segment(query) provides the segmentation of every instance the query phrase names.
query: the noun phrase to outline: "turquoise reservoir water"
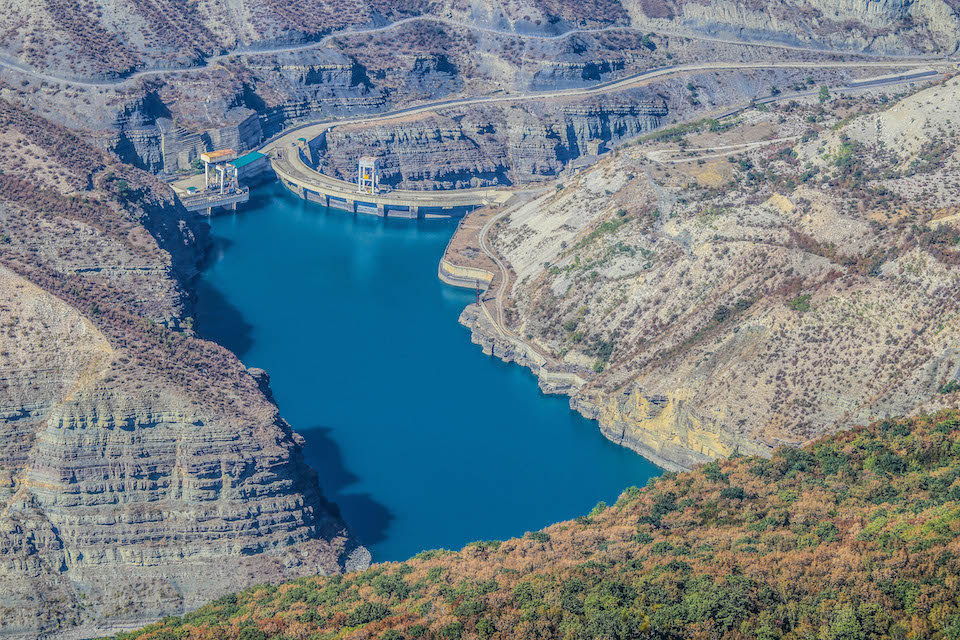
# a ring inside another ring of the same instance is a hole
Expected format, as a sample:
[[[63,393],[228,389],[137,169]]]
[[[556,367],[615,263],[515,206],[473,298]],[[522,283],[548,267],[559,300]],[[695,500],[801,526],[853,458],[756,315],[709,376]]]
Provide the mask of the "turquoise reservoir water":
[[[530,372],[484,355],[456,319],[463,308],[474,300],[474,292],[450,288],[436,279],[437,262],[455,226],[454,222],[385,220],[333,211],[299,200],[274,183],[257,189],[245,211],[212,219],[216,248],[199,286],[198,332],[234,350],[247,365],[267,369],[281,412],[307,440],[306,455],[328,497],[340,505],[344,517],[377,560],[400,560],[427,548],[458,548],[473,540],[507,538],[588,512],[600,499],[611,503],[627,485],[643,485],[661,470],[638,455],[605,440],[593,423],[570,411],[566,397],[543,396]]]

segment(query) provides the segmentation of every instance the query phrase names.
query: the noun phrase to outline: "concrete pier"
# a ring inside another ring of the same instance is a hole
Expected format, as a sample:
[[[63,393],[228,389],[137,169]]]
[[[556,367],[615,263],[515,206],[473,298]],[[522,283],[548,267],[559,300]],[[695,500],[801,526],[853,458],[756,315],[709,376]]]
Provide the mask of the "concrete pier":
[[[180,196],[181,203],[189,211],[200,211],[205,213],[210,216],[215,208],[228,208],[235,211],[238,204],[249,202],[249,189],[245,187],[238,191],[223,193],[203,193],[195,195],[184,195]]]

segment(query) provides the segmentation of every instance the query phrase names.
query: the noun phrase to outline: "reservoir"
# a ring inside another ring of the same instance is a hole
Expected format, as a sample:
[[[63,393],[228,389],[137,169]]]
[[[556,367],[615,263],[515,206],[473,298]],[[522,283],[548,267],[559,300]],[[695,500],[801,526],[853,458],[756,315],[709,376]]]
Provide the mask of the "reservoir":
[[[611,502],[629,485],[641,486],[662,471],[642,457],[603,438],[595,424],[570,410],[567,398],[542,395],[531,372],[484,355],[456,319],[464,307],[474,301],[474,292],[447,287],[436,278],[437,264],[456,222],[391,220],[330,210],[294,197],[275,182],[253,190],[250,203],[240,212],[211,219],[215,248],[198,284],[197,332],[233,350],[247,366],[266,369],[282,414],[306,440],[305,454],[328,499],[338,503],[345,520],[378,561],[401,560],[430,547],[456,549],[471,541],[512,537],[587,513],[599,501]]]

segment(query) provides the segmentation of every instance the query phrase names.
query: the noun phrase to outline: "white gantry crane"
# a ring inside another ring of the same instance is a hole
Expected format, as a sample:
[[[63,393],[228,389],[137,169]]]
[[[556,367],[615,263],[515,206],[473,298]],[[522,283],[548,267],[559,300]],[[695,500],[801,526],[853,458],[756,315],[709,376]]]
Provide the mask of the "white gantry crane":
[[[357,193],[376,195],[379,191],[380,167],[380,159],[370,156],[364,156],[359,158],[358,164]]]
[[[225,164],[239,157],[233,149],[222,149],[200,154],[200,158],[205,167],[205,190],[209,191],[211,189],[210,170],[212,165],[215,171],[219,176],[219,190],[222,195],[226,189],[238,188],[237,179],[237,170],[233,165]]]

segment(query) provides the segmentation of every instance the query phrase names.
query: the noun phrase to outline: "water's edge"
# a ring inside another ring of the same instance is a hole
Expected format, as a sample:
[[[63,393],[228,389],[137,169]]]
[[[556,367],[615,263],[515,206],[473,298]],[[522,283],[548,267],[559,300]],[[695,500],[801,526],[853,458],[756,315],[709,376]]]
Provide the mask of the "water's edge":
[[[613,500],[626,486],[641,485],[661,471],[639,456],[599,436],[597,425],[573,412],[565,398],[542,396],[530,371],[482,356],[455,320],[473,299],[473,291],[455,290],[436,279],[436,265],[453,230],[451,222],[391,221],[330,211],[291,196],[274,183],[260,187],[246,210],[210,220],[214,243],[196,287],[197,332],[233,350],[248,366],[266,369],[280,410],[305,440],[305,458],[319,476],[323,490],[378,560],[401,560],[427,547],[456,548],[474,539],[509,537],[584,513],[599,500]]]

